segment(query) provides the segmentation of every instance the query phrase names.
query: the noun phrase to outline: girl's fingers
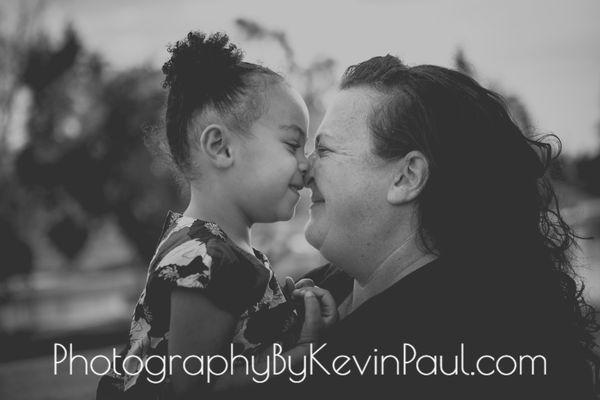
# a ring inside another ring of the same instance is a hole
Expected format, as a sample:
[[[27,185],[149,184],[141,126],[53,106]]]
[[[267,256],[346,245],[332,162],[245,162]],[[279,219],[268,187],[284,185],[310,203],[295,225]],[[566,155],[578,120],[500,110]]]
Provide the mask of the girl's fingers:
[[[294,289],[295,291],[295,284],[293,278],[292,278],[288,276],[285,278],[285,282],[284,285],[282,289],[283,293],[287,300],[292,300],[293,294]]]
[[[337,318],[337,305],[333,297],[329,291],[315,286],[316,287],[308,287],[294,290],[293,295],[297,297],[301,296],[305,296],[306,293],[313,293],[319,301],[321,310],[322,318],[327,319],[332,319],[335,321]]]
[[[306,287],[314,287],[315,285],[313,280],[309,278],[304,278],[295,283],[295,289],[298,289]]]
[[[321,311],[319,301],[313,293],[308,291],[304,295],[304,307],[305,311],[304,318],[304,323],[301,331],[299,343],[307,343],[314,342],[318,340],[322,322],[321,319]]]

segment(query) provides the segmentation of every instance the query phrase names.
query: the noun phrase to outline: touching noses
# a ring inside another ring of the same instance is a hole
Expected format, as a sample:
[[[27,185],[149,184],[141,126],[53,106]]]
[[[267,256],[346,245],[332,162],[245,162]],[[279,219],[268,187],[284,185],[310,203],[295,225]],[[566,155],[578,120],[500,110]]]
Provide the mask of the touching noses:
[[[308,170],[310,166],[310,162],[309,160],[304,153],[303,151],[299,156],[298,161],[298,168],[300,172],[304,175]]]
[[[304,186],[308,186],[308,185],[312,178],[312,175],[313,165],[315,157],[315,153],[313,152],[307,157],[303,155],[303,158],[305,162],[305,169],[303,169],[300,166],[304,182]]]

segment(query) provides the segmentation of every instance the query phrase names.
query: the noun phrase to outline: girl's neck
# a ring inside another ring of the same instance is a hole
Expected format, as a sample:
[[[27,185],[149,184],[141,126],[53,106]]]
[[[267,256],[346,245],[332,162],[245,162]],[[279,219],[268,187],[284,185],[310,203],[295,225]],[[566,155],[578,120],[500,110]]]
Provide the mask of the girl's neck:
[[[250,228],[251,224],[244,218],[239,208],[229,202],[226,196],[212,196],[207,193],[201,193],[191,185],[190,190],[190,203],[182,215],[216,223],[239,248],[253,255],[252,247],[250,243]]]

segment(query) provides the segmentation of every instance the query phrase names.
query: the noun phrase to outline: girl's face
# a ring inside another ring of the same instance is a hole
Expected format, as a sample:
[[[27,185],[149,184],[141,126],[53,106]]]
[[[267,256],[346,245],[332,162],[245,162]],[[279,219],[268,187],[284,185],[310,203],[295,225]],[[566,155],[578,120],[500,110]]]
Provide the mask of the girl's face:
[[[270,85],[266,96],[266,109],[262,116],[251,125],[249,134],[240,138],[234,164],[236,186],[238,190],[239,206],[250,223],[272,222],[290,219],[294,214],[295,207],[299,199],[299,191],[303,186],[303,176],[308,168],[308,162],[304,150],[308,126],[308,110],[301,96],[293,89],[284,84]]]

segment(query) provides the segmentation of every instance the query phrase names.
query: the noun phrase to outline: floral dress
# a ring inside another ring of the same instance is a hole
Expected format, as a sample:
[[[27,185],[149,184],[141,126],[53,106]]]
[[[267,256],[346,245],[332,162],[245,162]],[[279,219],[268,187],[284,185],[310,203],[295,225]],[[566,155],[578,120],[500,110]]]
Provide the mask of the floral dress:
[[[169,212],[166,220],[158,247],[150,263],[145,287],[136,305],[130,328],[129,341],[118,360],[122,361],[127,355],[134,355],[144,361],[153,355],[168,356],[171,290],[177,286],[198,290],[220,308],[236,316],[238,320],[231,342],[234,354],[248,356],[260,351],[262,347],[278,342],[285,348],[290,347],[293,342],[297,326],[297,315],[291,304],[287,302],[265,255],[254,249],[255,257],[244,251],[234,244],[216,224]],[[100,380],[97,395],[98,399],[140,398],[155,399],[170,397],[170,380],[168,376],[161,383],[153,384],[146,378],[155,379],[146,372],[161,370],[160,366],[151,367],[157,356],[149,360],[148,368],[135,375],[127,374],[141,369],[137,357],[128,357],[126,365],[117,365]]]

